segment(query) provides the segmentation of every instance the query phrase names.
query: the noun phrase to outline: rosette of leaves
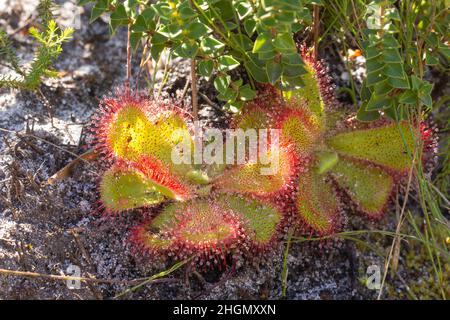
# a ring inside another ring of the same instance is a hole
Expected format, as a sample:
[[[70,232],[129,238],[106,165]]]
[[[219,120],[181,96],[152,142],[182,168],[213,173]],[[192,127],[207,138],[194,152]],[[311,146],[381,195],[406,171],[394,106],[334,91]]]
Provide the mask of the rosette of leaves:
[[[329,83],[323,68],[305,54],[303,58],[308,64],[308,75],[303,76],[304,87],[281,97],[278,90],[270,86],[261,91],[259,97],[246,105],[233,124],[234,128],[272,128],[281,130],[280,144],[269,143],[265,158],[277,157],[278,170],[270,175],[264,175],[261,170],[268,165],[260,159],[226,167],[209,178],[196,164],[173,162],[173,151],[180,147],[189,154],[194,154],[196,145],[191,135],[189,118],[174,105],[152,100],[132,94],[127,90],[113,98],[104,99],[98,117],[93,120],[97,152],[112,160],[110,168],[104,172],[100,185],[100,200],[105,210],[113,214],[143,207],[160,205],[153,217],[134,230],[133,239],[144,252],[181,259],[192,256],[199,265],[219,264],[240,255],[250,257],[270,247],[286,219],[294,213],[298,220],[319,234],[329,234],[340,229],[345,218],[343,208],[352,207],[374,219],[380,218],[385,211],[397,184],[411,169],[416,149],[431,142],[429,129],[411,127],[408,122],[384,120],[367,124],[356,122],[354,116],[341,115],[341,120],[336,120],[335,99],[330,99],[329,91],[324,89]],[[304,89],[318,94],[302,100]]]

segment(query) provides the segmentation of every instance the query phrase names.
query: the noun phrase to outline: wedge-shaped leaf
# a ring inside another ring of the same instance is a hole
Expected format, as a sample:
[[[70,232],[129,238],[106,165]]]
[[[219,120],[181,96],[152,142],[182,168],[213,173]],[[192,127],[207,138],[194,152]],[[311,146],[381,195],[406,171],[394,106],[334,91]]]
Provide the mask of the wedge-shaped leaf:
[[[378,95],[374,93],[368,103],[366,107],[366,111],[371,111],[385,109],[389,108],[392,104],[393,103],[393,99],[389,96],[385,95],[378,96]]]
[[[238,114],[235,118],[236,127],[242,129],[242,130],[255,129],[255,130],[267,128],[269,121],[270,117],[266,110],[257,106],[253,105],[246,105],[243,110],[241,114]]]
[[[398,49],[391,48],[387,49],[387,48],[383,50],[383,58],[385,63],[402,63],[402,59],[399,53]]]
[[[382,70],[370,71],[368,72],[366,81],[367,85],[368,86],[372,86],[377,84],[378,83],[382,82],[385,78],[382,73],[384,69],[380,69]]]
[[[179,114],[172,111],[162,112],[156,116],[150,118],[154,128],[149,134],[144,154],[152,156],[161,161],[165,165],[169,167],[171,171],[180,176],[185,176],[188,172],[192,170],[192,161],[195,150],[194,142],[187,126],[185,119]]]
[[[390,77],[402,79],[406,79],[406,74],[403,69],[403,65],[400,63],[387,63],[384,69],[384,74]]]
[[[243,196],[222,194],[217,197],[217,202],[226,210],[230,210],[239,217],[252,242],[258,245],[266,245],[273,239],[283,215],[281,211],[272,204],[259,200],[251,199]]]
[[[172,175],[176,175],[182,178],[192,169],[192,157],[194,153],[194,145],[184,117],[169,107],[155,102],[135,101],[126,102],[119,99],[109,99],[104,103],[112,105],[98,122],[99,135],[107,151],[112,155],[122,160],[138,163],[143,158],[150,159],[156,163],[158,167],[163,168]]]
[[[165,252],[165,250],[178,251],[177,254],[198,254],[200,255],[214,253],[224,254],[243,240],[243,232],[239,218],[231,212],[226,210],[218,205],[213,203],[208,199],[197,199],[187,202],[183,202],[175,203],[165,207],[159,215],[151,221],[147,222],[136,230],[135,237],[144,248],[152,252]]]
[[[157,204],[161,202],[165,199],[163,193],[169,194],[170,191],[146,178],[144,175],[136,170],[123,168],[118,166],[114,166],[105,172],[102,178],[100,186],[100,194],[101,200],[106,210],[110,212],[118,212],[135,208]]]
[[[414,145],[414,137],[407,122],[402,122],[398,124],[393,123],[369,129],[365,129],[350,131],[338,134],[328,139],[327,144],[340,154],[381,165],[393,170],[402,171],[408,170],[411,166],[412,162],[408,152],[412,153]]]
[[[272,43],[272,38],[270,34],[266,33],[262,32],[264,33],[259,34],[256,40],[255,41],[253,49],[253,53],[255,53],[271,51],[275,48],[274,47]]]
[[[145,222],[134,230],[133,239],[143,249],[152,253],[162,252],[171,248],[175,241],[174,236],[168,231],[175,229],[178,223],[177,216],[178,204],[173,204],[164,208],[162,212],[150,221]],[[180,208],[184,208],[184,204],[179,203]]]
[[[297,109],[293,110],[285,109],[280,115],[277,120],[276,127],[277,128],[281,129],[282,138],[287,139],[288,143],[293,143],[298,153],[303,154],[309,154],[314,147],[321,133],[321,124],[316,115],[306,108],[304,107],[297,106]]]
[[[402,89],[409,89],[410,87],[409,83],[407,79],[403,79],[390,77],[388,80],[389,83],[392,87]]]
[[[326,176],[317,174],[314,170],[310,170],[310,171],[301,175],[299,181],[298,196],[296,200],[296,205],[300,218],[306,222],[311,228],[321,234],[330,234],[338,227],[337,224],[339,212],[339,207],[335,192],[331,184],[324,180]]]
[[[303,82],[304,86],[301,88],[295,90],[289,91],[283,93],[286,98],[290,100],[292,99],[297,100],[303,101],[309,109],[319,117],[323,117],[325,104],[322,96],[321,95],[319,82],[316,76],[316,73],[314,69],[311,65],[306,64],[304,67],[307,72],[301,75],[300,78]]]
[[[377,110],[375,111],[367,111],[366,106],[367,108],[367,103],[363,103],[357,113],[357,115],[356,115],[358,120],[364,122],[369,122],[374,121],[380,118],[380,114]]]
[[[150,137],[150,133],[154,130],[153,126],[147,117],[144,110],[138,106],[133,105],[129,105],[121,106],[118,111],[110,115],[110,123],[105,126],[105,140],[113,155],[131,161],[138,159],[141,155],[145,153]]]
[[[352,200],[356,203],[359,209],[371,217],[379,217],[388,201],[392,191],[394,183],[393,177],[380,168],[365,164],[359,163],[353,160],[344,158],[333,168],[331,172],[338,185],[344,189]]]

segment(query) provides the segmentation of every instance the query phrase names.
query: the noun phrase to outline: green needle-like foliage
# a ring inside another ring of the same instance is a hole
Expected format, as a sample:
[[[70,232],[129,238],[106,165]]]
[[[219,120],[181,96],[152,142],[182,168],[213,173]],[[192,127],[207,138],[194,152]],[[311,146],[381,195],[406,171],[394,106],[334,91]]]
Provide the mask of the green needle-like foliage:
[[[37,45],[35,56],[29,68],[21,67],[19,59],[6,32],[0,30],[0,56],[6,63],[17,75],[0,75],[0,87],[30,90],[37,90],[43,78],[56,76],[56,72],[50,70],[53,64],[62,52],[62,44],[70,40],[73,32],[72,28],[60,30],[53,18],[52,10],[53,2],[49,0],[41,0],[38,9],[41,26],[40,28],[30,27],[29,32]]]

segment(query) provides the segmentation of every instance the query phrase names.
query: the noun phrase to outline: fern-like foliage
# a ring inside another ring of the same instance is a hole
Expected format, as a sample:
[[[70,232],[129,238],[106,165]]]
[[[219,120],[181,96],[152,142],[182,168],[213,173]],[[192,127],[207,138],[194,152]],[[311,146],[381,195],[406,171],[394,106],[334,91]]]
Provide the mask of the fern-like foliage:
[[[12,45],[11,40],[5,31],[0,30],[0,55],[5,65],[16,72],[20,76],[16,77],[7,75],[0,75],[0,88],[4,87],[17,89],[36,90],[44,77],[53,77],[57,74],[51,68],[53,64],[62,52],[62,44],[70,39],[73,32],[73,28],[59,29],[54,19],[52,9],[54,6],[52,0],[41,0],[38,7],[39,17],[42,22],[42,31],[35,27],[31,27],[29,30],[30,35],[34,38],[37,45],[36,53],[29,69],[27,70],[20,66],[20,61]]]
[[[54,20],[54,16],[53,11],[55,7],[55,5],[52,0],[40,0],[39,4],[37,9],[39,18],[43,26],[49,25],[50,21]]]
[[[37,51],[36,56],[31,66],[30,70],[26,73],[24,81],[24,87],[27,89],[33,90],[37,88],[41,81],[42,77],[47,76],[55,76],[55,73],[50,70],[51,67],[62,51],[62,44],[70,39],[73,32],[72,28],[61,30],[59,30],[54,20],[50,20],[48,24],[47,29],[43,32],[39,32],[39,30],[33,27],[29,30],[31,35],[33,36],[40,45]]]
[[[0,57],[3,61],[5,65],[13,70],[19,74],[23,73],[19,65],[19,59],[10,39],[7,34],[4,30],[0,29]]]

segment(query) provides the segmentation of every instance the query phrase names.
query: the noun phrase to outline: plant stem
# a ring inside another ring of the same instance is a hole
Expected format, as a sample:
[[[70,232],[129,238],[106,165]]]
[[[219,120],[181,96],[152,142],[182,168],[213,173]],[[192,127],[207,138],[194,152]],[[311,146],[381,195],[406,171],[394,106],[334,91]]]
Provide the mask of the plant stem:
[[[132,23],[128,24],[127,41],[127,67],[126,72],[127,72],[126,76],[125,85],[127,90],[131,89],[130,88],[131,72],[131,54],[132,56],[131,49],[131,24]]]
[[[198,121],[198,93],[197,84],[196,67],[196,63],[195,59],[192,59],[191,62],[191,75],[190,73],[191,78],[191,82],[192,100],[192,107],[193,117],[194,121]]]
[[[314,45],[314,49],[313,56],[314,54],[314,59],[317,60],[318,56],[318,45],[319,39],[320,19],[320,13],[319,11],[320,9],[318,5],[314,5],[313,8],[314,23],[313,27]]]

